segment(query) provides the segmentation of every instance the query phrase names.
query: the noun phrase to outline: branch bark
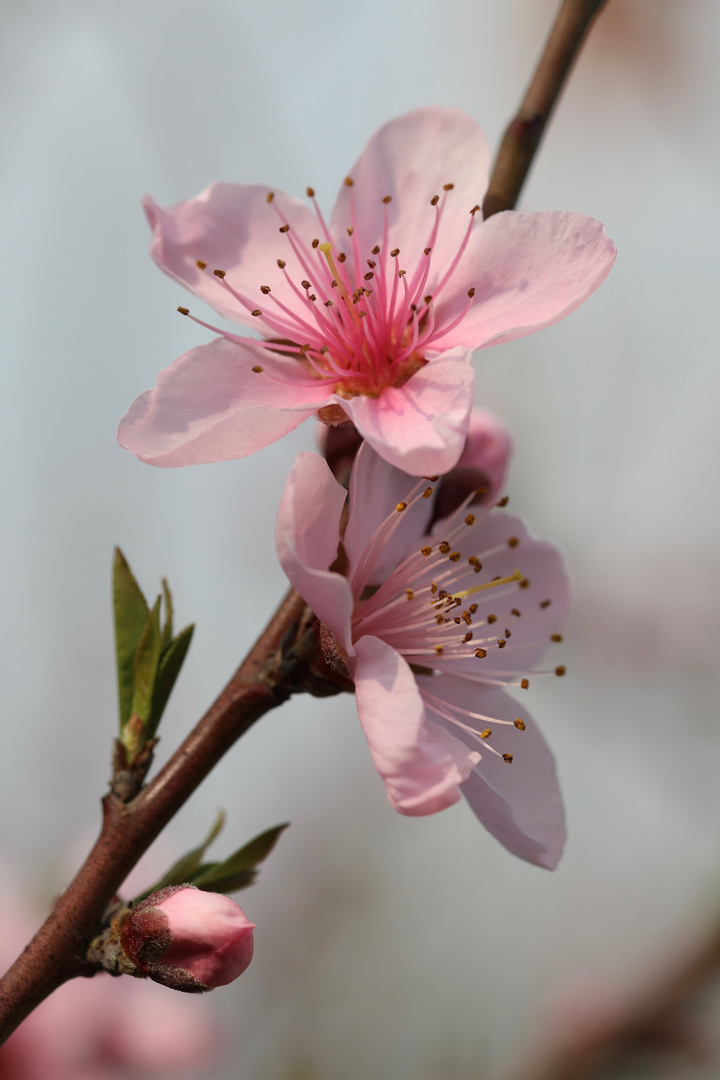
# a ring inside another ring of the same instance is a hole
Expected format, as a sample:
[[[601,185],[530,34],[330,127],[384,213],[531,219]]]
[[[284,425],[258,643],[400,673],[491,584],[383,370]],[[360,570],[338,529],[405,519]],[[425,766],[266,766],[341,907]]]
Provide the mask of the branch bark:
[[[96,969],[85,961],[84,952],[97,924],[125,878],[160,832],[231,746],[266,712],[283,703],[298,686],[282,679],[281,645],[298,630],[308,609],[296,590],[290,590],[268,625],[217,699],[158,775],[127,805],[111,792],[103,798],[103,821],[99,838],[76,877],[55,903],[53,911],[23,953],[0,981],[0,1044],[45,997],[67,980],[77,976],[95,974]]]
[[[570,70],[590,27],[606,0],[563,0],[537,66],[518,112],[505,131],[483,203],[483,217],[487,218],[498,212],[514,208],[551,115]]]

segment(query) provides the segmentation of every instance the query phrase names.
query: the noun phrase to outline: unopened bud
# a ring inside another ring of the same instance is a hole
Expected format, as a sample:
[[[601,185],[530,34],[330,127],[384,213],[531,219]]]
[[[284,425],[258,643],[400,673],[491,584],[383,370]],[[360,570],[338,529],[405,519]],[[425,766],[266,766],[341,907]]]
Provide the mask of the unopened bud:
[[[203,891],[190,884],[168,887],[152,894],[132,909],[118,914],[114,929],[123,959],[118,967],[128,973],[148,978],[177,990],[200,993],[231,982],[242,974],[251,962],[254,948],[253,933],[254,926],[235,902],[225,895]]]

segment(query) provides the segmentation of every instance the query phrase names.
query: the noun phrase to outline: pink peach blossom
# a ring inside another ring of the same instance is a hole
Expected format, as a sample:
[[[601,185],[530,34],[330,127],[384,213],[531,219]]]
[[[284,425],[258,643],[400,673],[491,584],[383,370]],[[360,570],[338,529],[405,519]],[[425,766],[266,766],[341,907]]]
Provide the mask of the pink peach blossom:
[[[312,206],[262,185],[213,184],[194,199],[163,210],[150,196],[144,202],[153,233],[151,254],[162,269],[227,318],[260,332],[266,341],[216,330],[221,336],[184,354],[160,374],[155,388],[139,396],[119,425],[118,441],[144,461],[165,467],[243,457],[282,437],[316,412],[329,423],[350,420],[384,460],[410,473],[447,471],[458,459],[466,433],[475,379],[470,363],[472,350],[525,335],[558,321],[581,304],[604,281],[616,251],[600,223],[580,213],[500,213],[483,222],[479,208],[488,178],[489,154],[483,130],[461,110],[431,107],[416,110],[387,124],[373,136],[343,185],[328,223],[309,188]]]
[[[190,884],[166,888],[151,894],[120,921],[119,937],[123,952],[140,968],[139,973],[174,989],[190,992],[203,992],[232,982],[244,972],[252,960],[254,947],[253,934],[254,924],[249,921],[237,903],[227,896],[202,890]]]
[[[569,603],[569,585],[562,558],[555,546],[535,539],[521,520],[488,503],[477,505],[474,489],[459,502],[457,478],[449,477],[454,499],[453,513],[431,525],[435,503],[444,501],[438,477],[414,480],[386,462],[365,442],[356,457],[350,485],[348,522],[342,541],[347,574],[328,569],[337,558],[340,521],[347,495],[318,454],[301,454],[289,476],[278,512],[275,537],[279,558],[292,583],[332,634],[355,682],[358,713],[376,769],[384,781],[390,803],[404,815],[432,814],[456,802],[462,793],[486,828],[515,855],[552,869],[560,858],[565,838],[563,812],[552,755],[526,709],[511,697],[506,687],[528,688],[528,673],[559,634]],[[465,467],[482,468],[482,445],[476,428],[475,453],[468,449]],[[503,473],[509,443],[504,454],[496,453],[495,476]]]

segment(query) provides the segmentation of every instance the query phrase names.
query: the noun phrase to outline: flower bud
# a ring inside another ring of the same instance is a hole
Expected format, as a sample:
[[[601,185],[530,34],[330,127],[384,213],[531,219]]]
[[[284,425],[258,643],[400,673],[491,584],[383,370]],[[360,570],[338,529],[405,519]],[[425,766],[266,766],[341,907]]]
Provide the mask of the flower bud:
[[[199,993],[229,983],[241,975],[251,962],[254,948],[253,935],[254,924],[250,923],[240,907],[230,898],[221,894],[202,891],[191,884],[164,888],[150,895],[122,918],[117,929],[122,953],[136,970],[129,972],[141,977],[146,976],[173,989]]]

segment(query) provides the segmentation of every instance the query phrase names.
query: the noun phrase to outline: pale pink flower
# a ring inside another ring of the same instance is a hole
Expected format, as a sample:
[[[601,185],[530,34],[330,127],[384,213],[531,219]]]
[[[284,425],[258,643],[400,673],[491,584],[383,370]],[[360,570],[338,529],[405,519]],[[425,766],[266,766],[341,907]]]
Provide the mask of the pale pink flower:
[[[232,334],[197,320],[222,336],[187,353],[159,375],[156,388],[139,396],[119,425],[118,440],[141,459],[158,466],[177,466],[242,457],[280,438],[316,412],[329,423],[349,418],[382,458],[412,474],[449,470],[457,461],[465,437],[473,393],[472,350],[516,338],[558,321],[579,306],[606,277],[616,253],[601,224],[582,213],[500,213],[483,222],[479,208],[489,173],[489,152],[482,129],[461,110],[432,107],[415,110],[381,128],[371,139],[343,185],[329,221],[324,218],[310,188],[312,207],[263,185],[213,184],[196,198],[164,210],[148,197],[144,205],[153,230],[151,252],[159,266],[225,317],[260,332],[266,341]]]
[[[203,992],[232,982],[244,972],[252,960],[254,944],[252,924],[237,903],[227,896],[201,890],[190,884],[168,887],[152,894],[136,906],[128,916],[120,918],[119,937],[123,951],[138,967],[143,975],[174,989],[190,992]]]
[[[458,485],[450,476],[455,512],[431,525],[435,500],[444,500],[434,477],[414,480],[382,459],[366,442],[356,458],[350,485],[348,521],[336,570],[339,531],[346,495],[318,454],[301,454],[289,476],[277,515],[276,541],[279,558],[292,583],[336,640],[338,658],[345,661],[355,684],[358,714],[375,764],[394,809],[409,815],[433,814],[457,801],[462,793],[486,828],[516,856],[552,869],[560,858],[565,837],[563,811],[552,755],[526,709],[508,694],[506,687],[528,688],[528,674],[558,634],[569,604],[569,585],[562,558],[555,546],[535,539],[521,520],[492,505],[476,505],[472,489],[460,503]],[[506,457],[497,453],[490,486],[503,473]],[[470,455],[463,468],[482,468],[482,462]]]

